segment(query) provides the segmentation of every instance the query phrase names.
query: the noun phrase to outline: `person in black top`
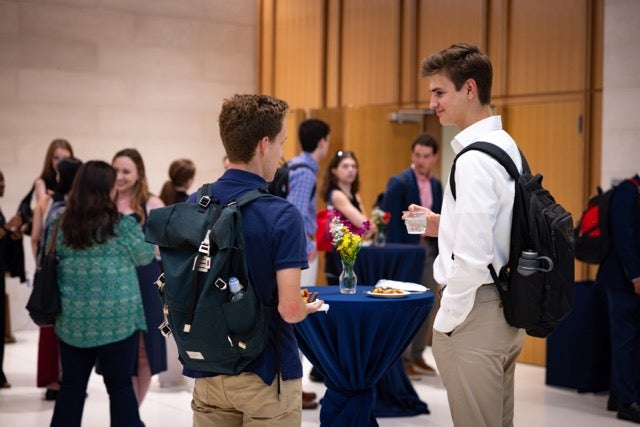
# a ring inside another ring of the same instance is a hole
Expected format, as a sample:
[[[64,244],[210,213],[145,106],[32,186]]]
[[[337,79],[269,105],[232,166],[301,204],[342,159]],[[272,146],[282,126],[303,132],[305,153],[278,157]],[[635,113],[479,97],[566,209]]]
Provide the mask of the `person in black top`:
[[[5,273],[10,271],[10,263],[9,258],[12,241],[21,242],[22,235],[19,229],[21,222],[18,215],[14,216],[8,223],[0,209],[0,331],[5,331],[6,306],[5,291]],[[5,342],[3,338],[0,342],[0,389],[11,387],[3,371],[4,348]],[[4,196],[5,184],[4,176],[0,170],[0,197]]]
[[[321,194],[330,206],[345,220],[349,222],[354,229],[360,229],[364,227],[365,222],[370,220],[362,213],[362,201],[359,194],[358,162],[354,152],[339,150],[329,162],[322,185]],[[339,258],[335,250],[326,253],[325,266],[325,273],[328,285],[338,285],[338,277],[340,273]],[[371,223],[371,229],[363,235],[363,239],[370,239],[376,232],[375,225]]]

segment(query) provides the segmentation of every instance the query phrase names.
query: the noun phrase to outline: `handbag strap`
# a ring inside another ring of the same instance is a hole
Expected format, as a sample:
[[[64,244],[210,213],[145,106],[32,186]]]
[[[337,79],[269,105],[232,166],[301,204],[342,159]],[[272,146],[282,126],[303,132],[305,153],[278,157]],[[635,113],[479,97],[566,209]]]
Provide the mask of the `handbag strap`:
[[[55,251],[56,238],[58,229],[61,222],[61,217],[55,221],[53,230],[51,236],[51,237],[48,243],[46,251],[46,254],[49,254]]]

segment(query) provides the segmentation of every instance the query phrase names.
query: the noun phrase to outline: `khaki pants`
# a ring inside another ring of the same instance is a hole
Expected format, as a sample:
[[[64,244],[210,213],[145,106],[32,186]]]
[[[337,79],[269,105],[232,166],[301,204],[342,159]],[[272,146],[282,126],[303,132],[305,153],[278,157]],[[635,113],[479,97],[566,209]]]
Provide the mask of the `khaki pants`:
[[[468,317],[449,335],[434,330],[433,341],[433,354],[441,377],[447,391],[447,396],[454,425],[458,427],[480,427],[513,426],[514,404],[514,379],[516,360],[522,349],[525,334],[523,330],[511,326],[506,323],[499,295],[495,285],[483,285],[477,291],[474,305]]]
[[[301,425],[301,412],[302,398],[301,379],[281,381],[280,395],[278,395],[278,377],[274,378],[272,385],[266,385],[259,376],[252,373],[243,373],[234,376],[222,375],[213,377],[196,379],[191,406],[193,411],[193,427],[201,427],[222,426],[226,427],[243,426],[255,426],[292,427]]]

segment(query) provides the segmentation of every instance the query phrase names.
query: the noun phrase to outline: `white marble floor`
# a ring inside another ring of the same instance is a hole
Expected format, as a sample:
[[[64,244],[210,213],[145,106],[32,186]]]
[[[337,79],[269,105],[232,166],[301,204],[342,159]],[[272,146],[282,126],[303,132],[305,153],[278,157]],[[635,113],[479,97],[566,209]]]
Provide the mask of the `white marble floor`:
[[[527,427],[564,427],[628,426],[632,424],[615,419],[615,413],[606,411],[606,394],[579,394],[575,391],[545,386],[545,368],[521,364],[516,369],[516,390],[515,425]],[[14,332],[18,343],[6,345],[5,352],[4,370],[13,388],[0,390],[0,427],[35,427],[48,426],[54,404],[43,400],[43,390],[35,388],[35,376],[37,341],[37,330]],[[141,409],[141,417],[148,427],[191,426],[190,393],[191,382],[186,381],[184,386],[171,389],[161,388],[155,379]],[[377,421],[381,427],[402,426],[451,426],[452,422],[449,413],[445,392],[439,377],[423,377],[413,383],[420,398],[428,403],[432,414],[405,418],[382,418]],[[90,381],[82,426],[91,427],[109,427],[108,398],[100,377],[93,375]],[[319,426],[319,409],[303,411],[303,427]],[[324,391],[324,385],[310,382],[306,374],[303,384],[304,391],[314,391],[321,395]],[[425,356],[429,362],[434,362],[428,349]],[[306,362],[305,373],[311,368]]]

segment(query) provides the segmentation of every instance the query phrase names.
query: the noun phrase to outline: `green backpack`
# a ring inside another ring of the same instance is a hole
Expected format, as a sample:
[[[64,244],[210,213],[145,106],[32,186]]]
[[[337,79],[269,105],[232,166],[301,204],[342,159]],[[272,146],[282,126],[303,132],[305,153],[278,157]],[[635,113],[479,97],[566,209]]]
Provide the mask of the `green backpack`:
[[[172,333],[176,342],[181,363],[187,368],[214,373],[231,375],[240,373],[252,361],[262,353],[268,343],[269,323],[275,307],[262,305],[256,294],[249,278],[245,256],[241,207],[261,197],[276,197],[259,190],[251,190],[244,193],[235,201],[222,205],[209,196],[209,183],[198,189],[198,203],[181,203],[152,210],[146,223],[145,241],[159,246],[164,271],[156,282],[164,305],[166,320],[159,328],[166,337]],[[230,277],[236,277],[243,286],[244,296],[233,302],[229,284]]]

